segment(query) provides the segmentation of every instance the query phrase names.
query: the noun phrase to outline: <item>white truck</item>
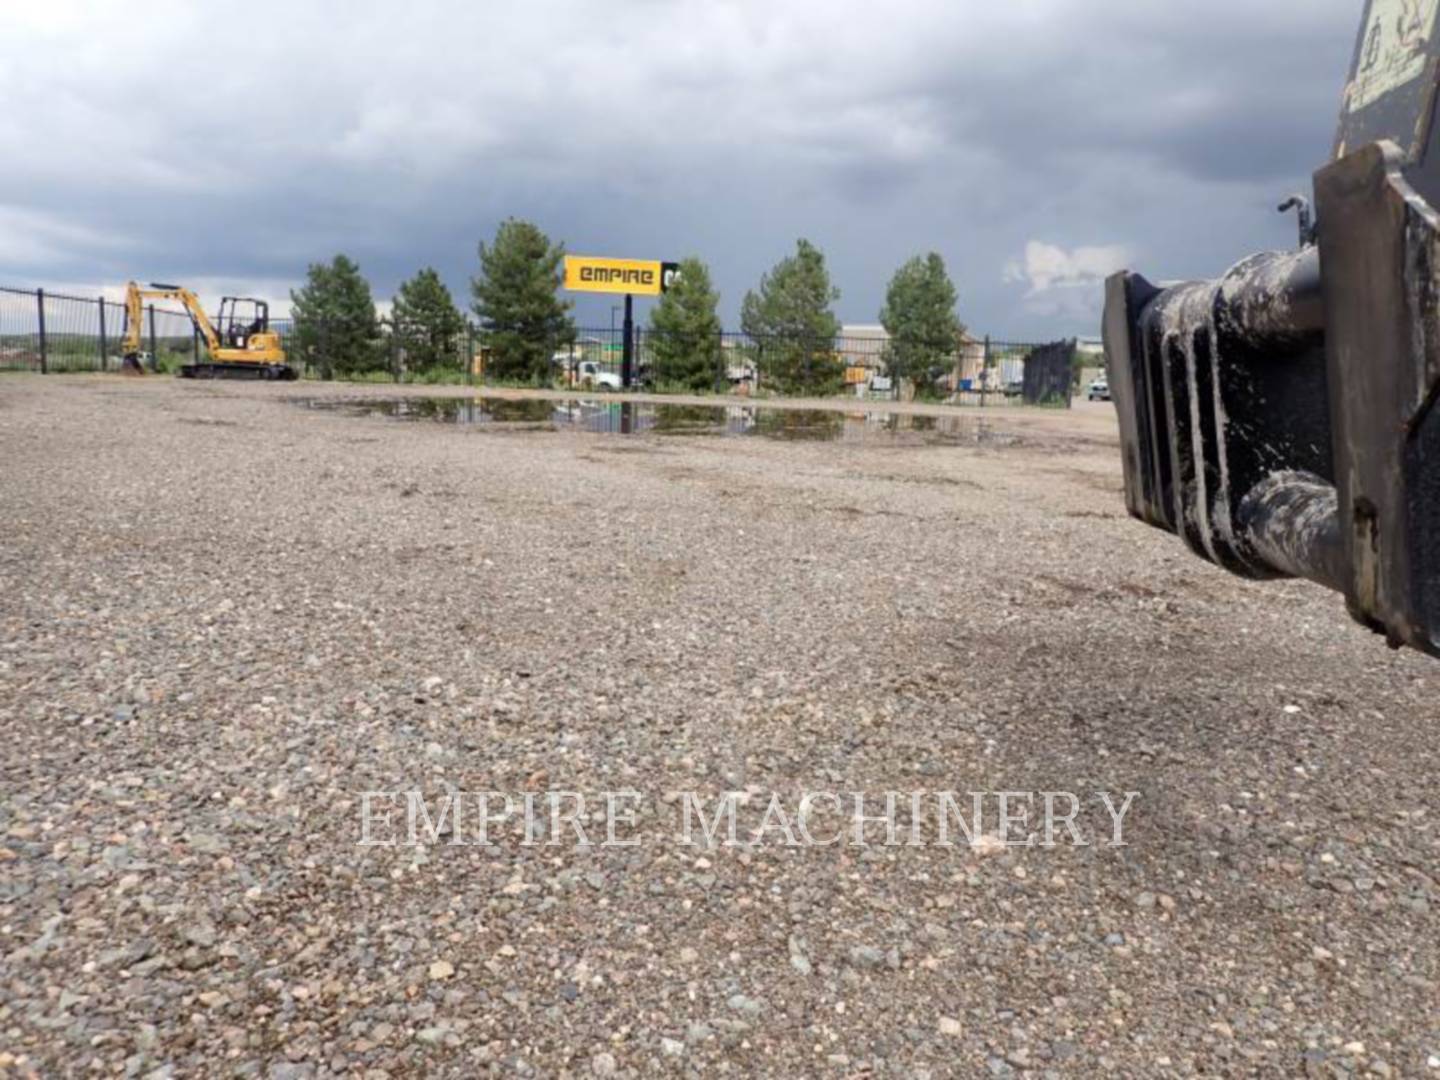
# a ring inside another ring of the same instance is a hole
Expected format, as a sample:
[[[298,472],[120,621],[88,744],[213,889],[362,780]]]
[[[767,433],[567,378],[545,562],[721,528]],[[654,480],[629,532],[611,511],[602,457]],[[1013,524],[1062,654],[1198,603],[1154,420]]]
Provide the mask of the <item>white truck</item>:
[[[598,362],[591,360],[580,360],[574,367],[571,377],[572,385],[581,389],[618,391],[622,389],[620,374],[604,369]]]

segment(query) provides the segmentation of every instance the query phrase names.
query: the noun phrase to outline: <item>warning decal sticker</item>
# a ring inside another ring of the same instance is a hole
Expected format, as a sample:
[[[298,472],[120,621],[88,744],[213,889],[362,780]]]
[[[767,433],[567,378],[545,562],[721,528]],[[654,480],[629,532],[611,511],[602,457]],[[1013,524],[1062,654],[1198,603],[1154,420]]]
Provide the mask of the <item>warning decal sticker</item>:
[[[1428,57],[1428,48],[1435,26],[1440,0],[1372,0],[1369,18],[1360,47],[1355,76],[1347,90],[1346,111],[1352,113],[1364,109],[1392,91],[1405,86],[1423,75]]]

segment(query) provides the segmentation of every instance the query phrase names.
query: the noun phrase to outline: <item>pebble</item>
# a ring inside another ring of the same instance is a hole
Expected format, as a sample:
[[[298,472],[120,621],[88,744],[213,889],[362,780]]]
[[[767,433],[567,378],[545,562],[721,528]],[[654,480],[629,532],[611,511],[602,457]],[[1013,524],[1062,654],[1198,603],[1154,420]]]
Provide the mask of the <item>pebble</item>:
[[[742,994],[735,994],[728,999],[727,1003],[728,1007],[735,1011],[740,1012],[748,1016],[755,1017],[759,1016],[763,1010],[763,1006],[760,1001]]]
[[[857,967],[876,968],[884,965],[886,961],[886,955],[883,950],[872,946],[864,945],[858,945],[850,948],[848,955],[851,963]]]

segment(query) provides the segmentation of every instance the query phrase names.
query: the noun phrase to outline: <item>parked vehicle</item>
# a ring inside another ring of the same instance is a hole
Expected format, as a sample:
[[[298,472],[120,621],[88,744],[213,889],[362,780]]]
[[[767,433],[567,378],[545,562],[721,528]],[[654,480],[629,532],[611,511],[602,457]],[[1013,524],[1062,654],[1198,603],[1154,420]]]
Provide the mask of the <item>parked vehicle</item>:
[[[617,391],[622,390],[622,382],[619,374],[605,370],[594,360],[583,360],[576,365],[573,381],[574,385],[584,389],[593,389]]]
[[[1088,387],[1088,400],[1092,402],[1099,401],[1111,401],[1111,395],[1107,376],[1102,375],[1094,380]]]

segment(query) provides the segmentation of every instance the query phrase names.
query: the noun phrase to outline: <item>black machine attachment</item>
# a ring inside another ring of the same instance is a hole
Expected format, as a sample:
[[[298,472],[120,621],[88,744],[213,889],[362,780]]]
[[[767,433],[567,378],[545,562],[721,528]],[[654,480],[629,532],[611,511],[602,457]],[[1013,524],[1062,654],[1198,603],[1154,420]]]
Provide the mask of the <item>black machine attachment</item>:
[[[1316,221],[1311,222],[1307,200],[1295,196],[1281,209],[1300,209],[1300,250],[1253,255],[1216,280],[1158,287],[1136,273],[1121,273],[1108,280],[1104,332],[1111,391],[1119,414],[1128,508],[1133,516],[1183,537],[1193,552],[1238,574],[1255,578],[1304,577],[1345,594],[1352,616],[1384,635],[1393,647],[1410,646],[1440,657],[1440,299],[1440,126],[1433,123],[1440,76],[1440,0],[1368,0],[1343,106],[1334,159],[1314,176]]]

